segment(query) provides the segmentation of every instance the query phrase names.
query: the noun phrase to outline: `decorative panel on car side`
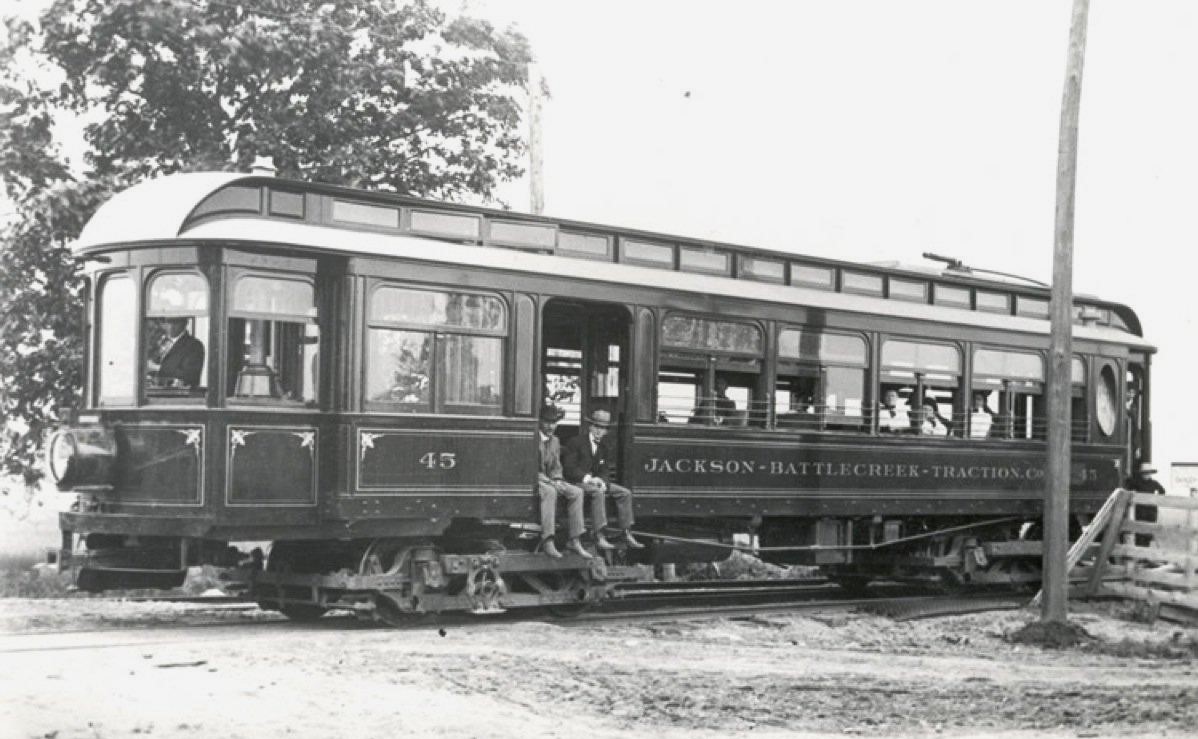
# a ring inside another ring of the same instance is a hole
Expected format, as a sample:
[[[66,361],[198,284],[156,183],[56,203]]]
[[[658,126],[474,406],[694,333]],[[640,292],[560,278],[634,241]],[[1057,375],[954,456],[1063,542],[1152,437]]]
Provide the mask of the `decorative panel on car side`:
[[[536,472],[536,450],[531,432],[522,430],[447,430],[360,428],[358,432],[357,487],[359,491],[440,493],[455,494],[527,494],[531,492]]]
[[[203,503],[203,467],[204,427],[196,425],[148,425],[142,426],[119,424],[113,428],[118,448],[115,493],[121,502],[197,506]]]
[[[228,428],[227,490],[226,501],[227,505],[279,506],[314,505],[316,501],[318,430],[311,427],[290,427],[241,426]]]

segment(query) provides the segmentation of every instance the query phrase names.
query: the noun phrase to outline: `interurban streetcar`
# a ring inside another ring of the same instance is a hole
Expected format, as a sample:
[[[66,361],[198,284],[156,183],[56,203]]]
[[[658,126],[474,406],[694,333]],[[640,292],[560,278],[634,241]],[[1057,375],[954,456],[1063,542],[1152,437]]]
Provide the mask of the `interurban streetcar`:
[[[848,588],[879,578],[985,583],[1035,579],[1045,456],[1048,290],[979,276],[964,270],[855,264],[686,238],[254,175],[192,172],[148,181],[120,193],[98,211],[73,247],[89,280],[87,384],[84,405],[49,444],[51,474],[79,499],[61,518],[63,560],[86,589],[175,586],[196,563],[235,564],[233,542],[272,541],[265,567],[252,575],[252,596],[299,619],[341,606],[397,612],[588,602],[602,596],[612,562],[538,554],[535,425],[543,403],[566,411],[557,433],[568,438],[596,408],[614,416],[621,481],[632,490],[642,551],[616,551],[617,562],[664,563],[722,560],[737,534],[751,534],[766,561],[817,565]],[[1080,296],[1074,304],[1072,513],[1080,524],[1149,450],[1149,346],[1131,308]],[[163,346],[182,339],[194,344],[192,374],[166,371]]]

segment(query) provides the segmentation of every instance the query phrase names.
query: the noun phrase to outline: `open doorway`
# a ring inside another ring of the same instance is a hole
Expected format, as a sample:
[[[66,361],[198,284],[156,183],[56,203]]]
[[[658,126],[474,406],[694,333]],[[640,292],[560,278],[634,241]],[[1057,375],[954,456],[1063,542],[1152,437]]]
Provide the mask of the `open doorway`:
[[[557,433],[563,442],[578,433],[582,422],[593,410],[602,409],[611,413],[622,447],[626,390],[628,383],[628,346],[630,314],[624,306],[605,303],[552,299],[544,307],[542,343],[542,403],[551,402],[565,412]]]

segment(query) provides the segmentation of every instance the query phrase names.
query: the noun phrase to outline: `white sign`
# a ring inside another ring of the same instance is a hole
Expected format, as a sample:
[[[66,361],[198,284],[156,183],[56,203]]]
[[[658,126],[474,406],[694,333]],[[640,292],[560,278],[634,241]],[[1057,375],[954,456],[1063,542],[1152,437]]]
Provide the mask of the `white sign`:
[[[1180,463],[1175,462],[1171,464],[1170,492],[1177,494],[1188,495],[1192,497],[1198,497],[1198,462]]]

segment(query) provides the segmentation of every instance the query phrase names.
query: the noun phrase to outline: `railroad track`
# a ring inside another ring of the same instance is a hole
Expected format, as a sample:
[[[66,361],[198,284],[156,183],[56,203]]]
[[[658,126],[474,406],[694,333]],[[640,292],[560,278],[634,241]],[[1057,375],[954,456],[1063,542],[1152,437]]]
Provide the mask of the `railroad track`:
[[[965,596],[921,593],[906,585],[877,583],[870,587],[870,597],[853,596],[824,581],[727,581],[630,584],[617,588],[615,596],[601,605],[564,615],[544,609],[521,609],[490,615],[455,613],[414,615],[392,628],[405,631],[470,627],[474,628],[532,620],[548,621],[576,629],[587,625],[746,617],[769,614],[777,615],[807,611],[858,609],[899,620],[1000,609],[1015,609],[1027,604],[1028,595],[983,593]],[[143,643],[137,638],[112,639],[112,634],[140,630],[191,632],[183,639],[222,639],[226,631],[254,630],[272,634],[288,634],[316,630],[370,629],[379,627],[348,613],[334,612],[316,622],[296,623],[268,611],[249,618],[228,618],[227,613],[246,614],[257,609],[257,604],[239,597],[213,597],[168,596],[124,599],[136,602],[174,602],[197,606],[174,623],[147,623],[133,615],[123,621],[78,629],[0,634],[0,653],[117,647]],[[204,618],[209,611],[226,614],[226,618]],[[154,643],[173,643],[176,639],[156,637]]]

